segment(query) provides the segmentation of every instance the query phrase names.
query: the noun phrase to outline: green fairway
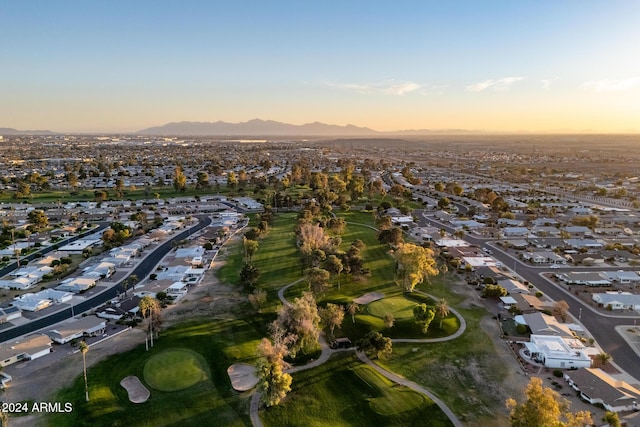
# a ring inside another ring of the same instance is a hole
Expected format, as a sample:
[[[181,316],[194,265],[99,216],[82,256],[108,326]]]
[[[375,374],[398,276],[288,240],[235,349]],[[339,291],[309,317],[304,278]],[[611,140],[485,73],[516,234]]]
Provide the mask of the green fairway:
[[[245,347],[244,343],[257,342],[265,332],[256,330],[251,324],[238,320],[201,320],[181,324],[164,331],[149,352],[145,351],[144,342],[133,350],[112,356],[90,368],[87,373],[90,401],[85,402],[83,377],[78,377],[71,387],[61,390],[51,400],[73,403],[73,412],[50,414],[46,417],[46,423],[51,427],[102,426],[134,426],[155,427],[179,425],[186,426],[220,425],[237,427],[250,425],[246,404],[247,395],[233,391],[226,369],[232,364],[238,362],[255,364],[256,348]],[[177,377],[171,378],[164,376],[171,369],[166,366],[171,360],[186,361],[192,380],[200,375],[199,380],[190,386],[179,391],[160,391],[148,383],[152,387],[150,399],[140,404],[130,403],[126,390],[119,385],[121,379],[132,374],[147,382],[146,372],[150,369],[164,381],[175,385],[188,383]]]
[[[146,363],[143,371],[144,381],[151,387],[157,390],[164,391],[175,391],[187,388],[201,381],[206,381],[209,377],[206,367],[206,362],[202,356],[190,350],[184,349],[170,349],[154,355]]]
[[[314,369],[295,374],[293,378],[293,389],[282,405],[262,410],[261,417],[266,426],[382,426],[448,426],[452,424],[436,404],[426,396],[391,382],[366,365],[362,364],[353,353],[337,353],[329,361]]]
[[[375,316],[383,318],[387,313],[391,313],[395,319],[404,319],[413,317],[413,308],[418,304],[414,301],[412,301],[402,296],[386,298],[367,304],[367,312]]]

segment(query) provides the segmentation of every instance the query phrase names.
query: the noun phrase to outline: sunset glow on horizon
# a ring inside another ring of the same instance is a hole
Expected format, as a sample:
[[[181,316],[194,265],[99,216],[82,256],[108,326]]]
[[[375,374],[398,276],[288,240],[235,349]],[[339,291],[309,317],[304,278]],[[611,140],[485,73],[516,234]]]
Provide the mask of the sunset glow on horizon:
[[[510,2],[504,1],[411,1],[396,3],[382,1],[322,2],[196,1],[174,2],[141,1],[75,2],[6,2],[0,7],[5,35],[0,40],[3,59],[0,69],[0,127],[68,132],[130,132],[177,121],[243,122],[256,118],[299,124],[314,122],[361,126],[380,131],[419,129],[456,129],[508,132],[568,132],[623,133],[640,132],[640,57],[638,53],[640,2],[616,0]]]

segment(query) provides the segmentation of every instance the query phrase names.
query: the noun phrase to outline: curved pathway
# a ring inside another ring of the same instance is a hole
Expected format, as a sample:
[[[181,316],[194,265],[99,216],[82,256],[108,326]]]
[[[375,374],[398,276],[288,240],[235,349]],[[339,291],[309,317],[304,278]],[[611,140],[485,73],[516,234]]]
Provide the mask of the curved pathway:
[[[462,427],[462,424],[455,415],[445,403],[428,390],[415,383],[400,376],[384,369],[371,361],[364,352],[356,351],[358,358],[363,362],[374,368],[378,372],[389,380],[407,387],[413,390],[426,395],[438,405],[456,427]],[[354,351],[356,348],[342,349],[331,349],[327,343],[324,334],[320,334],[319,341],[321,348],[321,354],[319,358],[305,365],[292,367],[285,371],[290,374],[313,368],[319,366],[327,361],[333,353],[344,351]],[[453,334],[446,337],[426,339],[393,339],[392,343],[425,343],[440,342],[452,340],[458,337],[464,333],[466,329],[466,320],[455,310],[450,307],[450,311],[460,320],[460,328]],[[250,416],[253,427],[263,427],[259,414],[262,392],[256,390],[252,396],[250,403]],[[303,277],[291,283],[284,286],[278,290],[278,296],[283,304],[288,305],[291,303],[284,297],[284,293],[288,289],[304,280]],[[416,291],[416,292],[430,297],[436,299],[436,298],[422,291]]]

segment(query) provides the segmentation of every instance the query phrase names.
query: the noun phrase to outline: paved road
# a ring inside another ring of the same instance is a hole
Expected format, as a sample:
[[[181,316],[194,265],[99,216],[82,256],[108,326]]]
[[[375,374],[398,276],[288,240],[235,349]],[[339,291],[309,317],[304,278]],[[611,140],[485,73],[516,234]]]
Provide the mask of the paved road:
[[[0,332],[0,343],[27,334],[43,329],[70,318],[75,314],[81,313],[92,309],[99,306],[109,300],[114,298],[124,291],[122,281],[131,275],[135,275],[141,279],[147,276],[167,253],[172,249],[172,244],[174,241],[181,240],[207,226],[212,222],[210,217],[204,216],[195,216],[200,220],[197,225],[176,235],[170,239],[164,242],[156,248],[137,264],[127,276],[117,284],[77,305],[59,311],[22,325]]]

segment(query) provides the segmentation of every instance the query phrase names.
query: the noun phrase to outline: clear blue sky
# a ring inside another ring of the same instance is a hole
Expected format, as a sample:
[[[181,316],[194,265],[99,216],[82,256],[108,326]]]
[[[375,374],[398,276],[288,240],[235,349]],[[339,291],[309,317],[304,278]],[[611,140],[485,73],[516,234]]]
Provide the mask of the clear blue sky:
[[[382,130],[458,128],[515,131],[640,131],[640,0],[474,1],[137,1],[29,1],[7,0],[0,5],[1,33],[0,45],[0,127],[88,132],[133,131],[171,121],[246,121],[257,117],[299,124],[315,121],[344,125],[351,124]]]

